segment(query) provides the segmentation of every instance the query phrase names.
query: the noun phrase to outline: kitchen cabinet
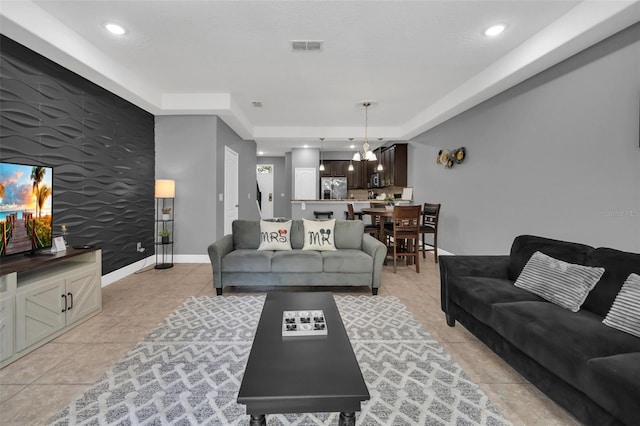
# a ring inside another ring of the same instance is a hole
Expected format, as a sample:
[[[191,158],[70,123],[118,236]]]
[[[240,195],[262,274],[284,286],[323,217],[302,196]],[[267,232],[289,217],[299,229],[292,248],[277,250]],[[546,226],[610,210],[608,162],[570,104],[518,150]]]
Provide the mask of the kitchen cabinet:
[[[361,161],[354,161],[352,162],[354,170],[352,171],[347,171],[347,183],[348,189],[367,189],[368,177],[365,172],[366,168],[362,166],[367,164]]]
[[[344,177],[348,176],[348,170],[349,160],[325,160],[321,163],[325,166],[325,171],[320,171],[320,177]]]
[[[393,186],[403,187],[407,186],[407,144],[396,144],[386,147],[379,148],[375,151],[378,161],[368,163],[368,176],[372,173],[379,173],[382,187]],[[377,171],[376,169],[379,163],[383,165],[383,171]]]

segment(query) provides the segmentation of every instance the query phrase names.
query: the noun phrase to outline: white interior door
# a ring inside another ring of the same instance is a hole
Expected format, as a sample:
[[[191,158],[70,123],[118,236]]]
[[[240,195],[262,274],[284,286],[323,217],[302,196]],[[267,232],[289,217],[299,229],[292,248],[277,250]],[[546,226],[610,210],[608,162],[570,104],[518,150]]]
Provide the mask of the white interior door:
[[[294,183],[295,190],[294,191],[294,199],[299,200],[312,200],[317,199],[317,191],[318,183],[316,177],[316,168],[295,168]]]
[[[224,174],[225,178],[224,185],[224,234],[227,235],[232,233],[232,222],[238,218],[238,208],[239,204],[238,192],[239,168],[238,153],[225,146],[225,165]]]
[[[274,166],[271,164],[258,164],[256,168],[257,183],[262,195],[261,206],[262,218],[266,219],[273,218],[274,206]]]

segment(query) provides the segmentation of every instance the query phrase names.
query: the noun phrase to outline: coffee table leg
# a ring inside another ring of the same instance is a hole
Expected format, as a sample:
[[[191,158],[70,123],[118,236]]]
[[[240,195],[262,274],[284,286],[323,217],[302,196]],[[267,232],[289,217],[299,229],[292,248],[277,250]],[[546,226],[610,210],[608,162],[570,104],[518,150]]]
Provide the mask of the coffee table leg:
[[[266,426],[266,417],[263,413],[262,415],[251,415],[250,417],[250,421],[249,425],[252,426]]]
[[[339,426],[356,426],[356,421],[355,423],[356,417],[355,412],[351,412],[345,413],[346,412],[341,412],[339,418]]]

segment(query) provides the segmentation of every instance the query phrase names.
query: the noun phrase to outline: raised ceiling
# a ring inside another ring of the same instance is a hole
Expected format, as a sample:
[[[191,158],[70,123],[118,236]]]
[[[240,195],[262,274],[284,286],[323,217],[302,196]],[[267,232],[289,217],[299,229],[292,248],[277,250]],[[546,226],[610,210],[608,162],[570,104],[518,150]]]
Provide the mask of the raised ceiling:
[[[561,0],[529,1],[203,1],[164,0],[94,1],[77,0],[6,1],[0,2],[1,32],[156,115],[177,114],[217,114],[244,139],[254,139],[264,155],[278,155],[307,143],[317,147],[322,136],[326,150],[348,149],[348,137],[360,144],[364,135],[364,110],[359,103],[371,99],[368,134],[374,146],[388,140],[407,140],[640,20],[640,1],[579,1]],[[323,40],[320,51],[293,52],[291,40]],[[482,32],[494,23],[506,23],[507,29],[500,37],[488,38]],[[124,36],[114,36],[103,29],[106,22],[116,22],[128,30]],[[253,107],[254,100],[262,103],[262,107]]]

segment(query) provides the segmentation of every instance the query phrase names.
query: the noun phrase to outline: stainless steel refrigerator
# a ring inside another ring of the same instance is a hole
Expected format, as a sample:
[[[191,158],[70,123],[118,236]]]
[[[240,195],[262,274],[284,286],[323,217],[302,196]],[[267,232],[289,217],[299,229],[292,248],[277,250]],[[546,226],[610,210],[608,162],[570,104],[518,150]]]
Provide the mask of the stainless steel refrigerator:
[[[320,193],[321,199],[347,199],[347,177],[321,177]]]

